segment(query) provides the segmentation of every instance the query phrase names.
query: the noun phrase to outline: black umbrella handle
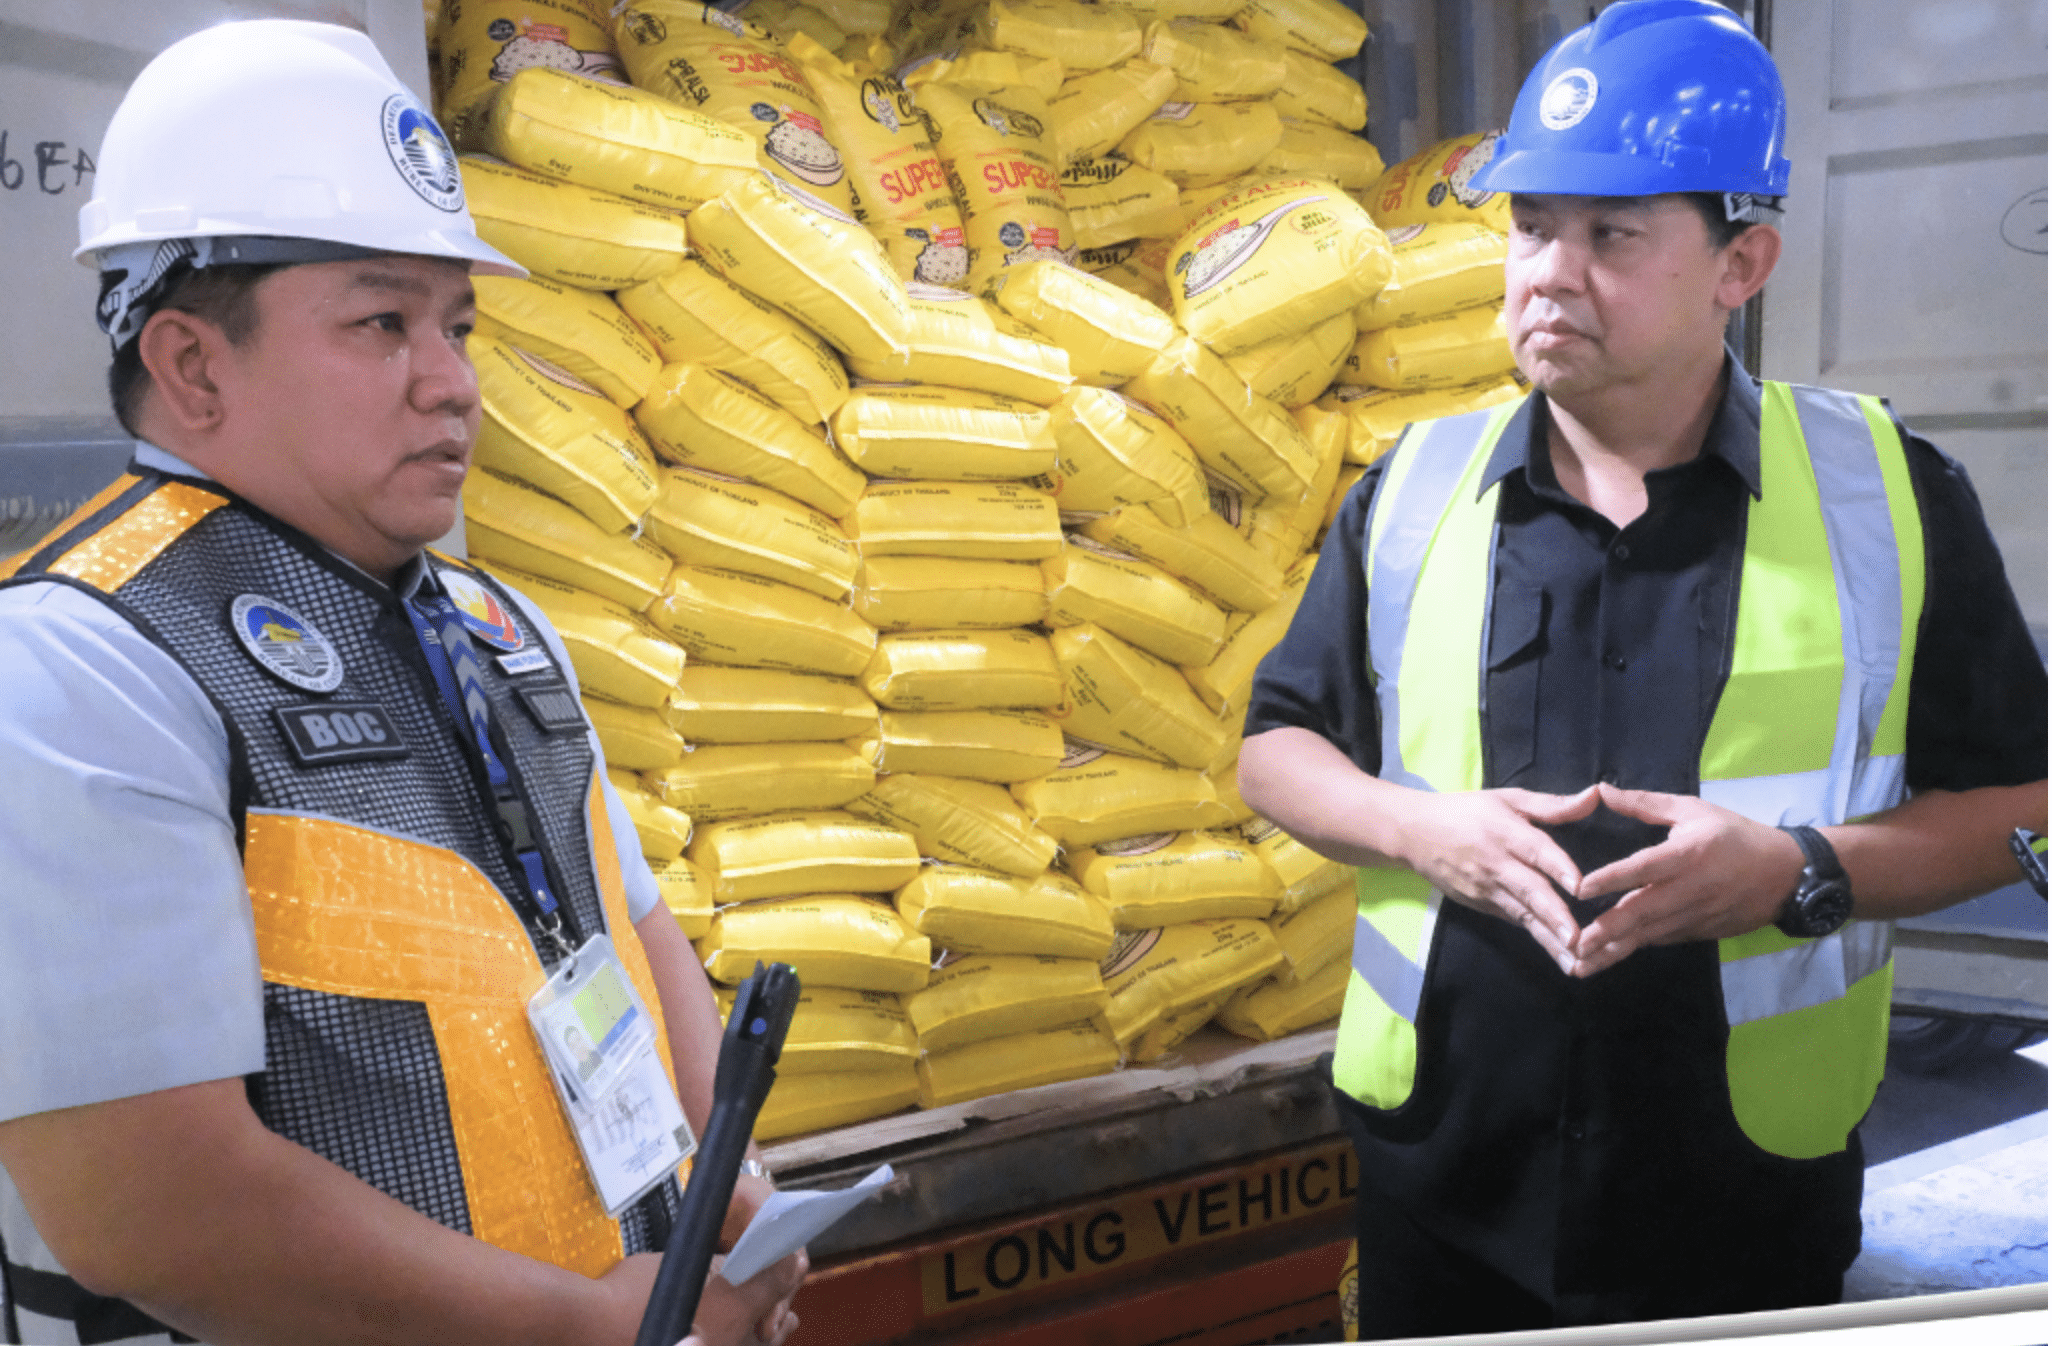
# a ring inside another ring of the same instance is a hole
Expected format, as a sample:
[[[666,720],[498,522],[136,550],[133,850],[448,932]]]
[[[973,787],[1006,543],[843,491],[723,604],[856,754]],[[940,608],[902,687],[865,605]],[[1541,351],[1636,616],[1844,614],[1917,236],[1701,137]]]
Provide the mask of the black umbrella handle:
[[[755,972],[740,985],[728,1017],[714,1079],[714,1098],[706,1133],[697,1151],[635,1346],[675,1346],[691,1329],[738,1173],[759,1111],[775,1078],[775,1069],[799,994],[799,978],[787,964],[757,964]]]

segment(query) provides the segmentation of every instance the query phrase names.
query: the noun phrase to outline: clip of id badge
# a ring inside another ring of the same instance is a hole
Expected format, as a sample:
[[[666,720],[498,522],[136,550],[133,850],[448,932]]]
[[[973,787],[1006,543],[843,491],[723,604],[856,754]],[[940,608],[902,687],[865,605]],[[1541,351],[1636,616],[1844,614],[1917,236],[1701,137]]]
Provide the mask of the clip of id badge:
[[[660,1058],[654,1019],[636,991],[608,936],[598,935],[577,949],[529,1000],[528,1014],[599,1196],[609,1215],[615,1216],[676,1170],[676,1166],[695,1151],[697,1144]]]

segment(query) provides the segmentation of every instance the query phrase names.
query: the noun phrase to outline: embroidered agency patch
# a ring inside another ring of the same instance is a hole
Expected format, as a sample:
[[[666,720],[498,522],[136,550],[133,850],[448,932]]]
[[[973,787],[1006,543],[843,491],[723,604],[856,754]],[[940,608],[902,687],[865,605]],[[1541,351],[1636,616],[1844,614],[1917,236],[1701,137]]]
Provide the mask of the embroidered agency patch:
[[[345,671],[334,643],[293,610],[270,598],[255,594],[239,595],[231,605],[231,627],[247,652],[267,671],[295,688],[318,693],[330,692],[340,685]]]
[[[275,707],[273,711],[294,757],[305,767],[337,763],[402,758],[410,753],[396,725],[379,705],[364,703],[319,703]]]
[[[452,570],[439,570],[436,574],[457,610],[465,627],[473,636],[501,652],[521,651],[526,641],[511,615],[497,597],[471,576]]]
[[[524,706],[540,727],[550,733],[584,729],[586,723],[577,699],[565,684],[559,683],[532,687],[517,685],[513,688]]]

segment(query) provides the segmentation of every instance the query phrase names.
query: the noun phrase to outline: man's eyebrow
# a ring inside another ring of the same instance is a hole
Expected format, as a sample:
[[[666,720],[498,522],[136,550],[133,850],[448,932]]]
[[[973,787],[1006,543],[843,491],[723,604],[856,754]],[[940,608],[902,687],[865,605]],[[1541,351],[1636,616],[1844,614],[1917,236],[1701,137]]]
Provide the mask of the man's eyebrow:
[[[350,289],[392,292],[420,298],[431,298],[434,290],[427,282],[411,275],[387,271],[367,270],[356,273],[350,280]],[[454,296],[449,306],[451,310],[473,309],[477,303],[474,287],[467,284],[462,292]]]

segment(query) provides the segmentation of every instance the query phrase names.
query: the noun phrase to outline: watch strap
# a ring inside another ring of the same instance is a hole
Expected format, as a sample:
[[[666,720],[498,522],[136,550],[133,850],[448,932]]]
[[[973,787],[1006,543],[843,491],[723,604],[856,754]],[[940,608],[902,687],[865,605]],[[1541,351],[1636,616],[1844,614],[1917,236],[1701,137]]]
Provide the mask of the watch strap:
[[[1792,837],[1803,852],[1807,866],[1821,879],[1844,879],[1845,872],[1831,844],[1817,829],[1804,825],[1782,825],[1780,829]]]

